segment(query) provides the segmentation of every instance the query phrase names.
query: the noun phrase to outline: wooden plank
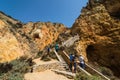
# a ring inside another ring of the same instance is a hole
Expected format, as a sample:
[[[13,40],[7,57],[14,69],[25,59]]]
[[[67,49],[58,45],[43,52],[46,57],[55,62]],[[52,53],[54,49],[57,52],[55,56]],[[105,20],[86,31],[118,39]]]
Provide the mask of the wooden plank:
[[[62,60],[56,51],[54,49],[54,52],[60,62],[64,62]]]
[[[79,66],[77,67],[83,72],[89,76],[93,76],[85,70],[83,69]]]
[[[71,72],[63,71],[52,69],[51,68],[52,71],[62,74],[74,77],[76,76],[76,74]]]
[[[111,80],[109,78],[105,76],[101,73],[96,70],[88,65],[87,63],[86,66],[95,72],[102,77],[107,80]],[[93,76],[85,70],[83,69],[79,66],[78,67],[79,69],[85,73],[90,76]],[[69,57],[65,51],[62,52],[66,55],[67,58],[69,58]]]
[[[79,66],[77,67],[83,72],[89,76],[92,76],[90,73],[83,69]],[[68,58],[69,60],[69,58],[68,54],[64,51],[63,52],[67,59]]]
[[[66,56],[68,58],[69,60],[69,58],[68,54],[64,51],[63,52]]]
[[[109,78],[105,76],[101,73],[93,68],[87,64],[85,65],[94,71],[102,77],[106,79],[107,80],[111,80]]]

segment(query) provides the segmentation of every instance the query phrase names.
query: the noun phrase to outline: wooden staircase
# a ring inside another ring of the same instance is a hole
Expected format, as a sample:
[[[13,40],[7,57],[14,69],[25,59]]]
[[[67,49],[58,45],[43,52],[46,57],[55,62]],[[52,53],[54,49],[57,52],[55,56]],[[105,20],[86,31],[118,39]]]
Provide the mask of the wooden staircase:
[[[86,75],[91,76],[96,75],[101,77],[102,79],[103,80],[110,80],[110,79],[95,69],[91,67],[91,66],[86,63],[85,65],[86,65],[85,69],[84,69],[79,66],[77,66],[79,70],[86,74]],[[64,51],[60,51],[59,54],[54,50],[54,51],[60,62],[62,62],[66,64],[67,64],[67,67],[70,63],[70,62],[68,54]]]

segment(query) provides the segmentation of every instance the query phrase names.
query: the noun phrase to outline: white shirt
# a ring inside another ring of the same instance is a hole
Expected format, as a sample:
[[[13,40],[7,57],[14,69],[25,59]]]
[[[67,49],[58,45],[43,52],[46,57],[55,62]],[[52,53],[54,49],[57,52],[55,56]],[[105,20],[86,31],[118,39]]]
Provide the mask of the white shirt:
[[[81,56],[79,58],[80,63],[84,64],[84,58],[85,57]]]

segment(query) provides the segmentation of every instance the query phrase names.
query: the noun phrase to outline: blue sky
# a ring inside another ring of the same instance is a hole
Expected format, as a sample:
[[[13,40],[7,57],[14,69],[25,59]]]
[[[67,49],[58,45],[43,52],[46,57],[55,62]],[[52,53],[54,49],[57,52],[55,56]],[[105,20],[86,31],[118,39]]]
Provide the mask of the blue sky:
[[[83,7],[87,4],[88,0],[0,0],[0,11],[2,11],[8,15],[9,15],[18,20],[20,20],[20,21],[25,23],[30,21],[35,22],[39,21],[44,22],[49,22],[47,21],[54,22],[62,23],[68,27],[71,27],[75,20],[80,14],[80,12],[82,8]]]

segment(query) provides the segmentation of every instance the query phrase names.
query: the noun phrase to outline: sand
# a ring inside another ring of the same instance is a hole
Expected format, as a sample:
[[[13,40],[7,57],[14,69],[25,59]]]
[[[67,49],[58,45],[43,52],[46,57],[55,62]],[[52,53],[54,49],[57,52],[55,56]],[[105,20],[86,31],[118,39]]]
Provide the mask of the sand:
[[[24,80],[72,80],[74,79],[69,79],[66,77],[62,75],[57,74],[54,72],[50,70],[48,70],[41,72],[37,72],[29,73],[25,74],[24,78],[26,79]]]

